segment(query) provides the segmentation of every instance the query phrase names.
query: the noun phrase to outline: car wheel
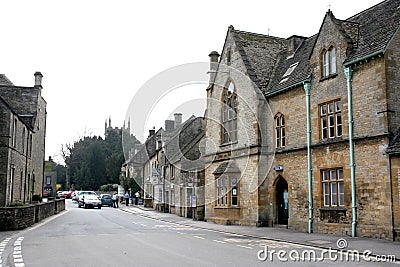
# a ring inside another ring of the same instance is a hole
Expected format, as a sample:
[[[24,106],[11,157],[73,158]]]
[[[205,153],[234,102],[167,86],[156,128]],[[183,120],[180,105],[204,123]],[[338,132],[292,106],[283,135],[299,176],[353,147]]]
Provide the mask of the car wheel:
[[[101,209],[101,205],[100,206],[99,204],[98,209]]]
[[[88,208],[86,204],[84,204],[84,208],[87,209]]]

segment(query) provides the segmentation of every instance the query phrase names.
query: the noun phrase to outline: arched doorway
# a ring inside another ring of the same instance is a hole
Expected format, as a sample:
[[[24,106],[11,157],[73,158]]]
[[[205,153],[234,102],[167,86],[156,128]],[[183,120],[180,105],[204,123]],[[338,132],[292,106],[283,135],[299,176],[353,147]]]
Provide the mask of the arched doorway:
[[[289,212],[288,191],[288,185],[285,179],[281,177],[277,180],[276,187],[276,193],[277,213],[277,223],[280,224],[286,225],[288,224]]]

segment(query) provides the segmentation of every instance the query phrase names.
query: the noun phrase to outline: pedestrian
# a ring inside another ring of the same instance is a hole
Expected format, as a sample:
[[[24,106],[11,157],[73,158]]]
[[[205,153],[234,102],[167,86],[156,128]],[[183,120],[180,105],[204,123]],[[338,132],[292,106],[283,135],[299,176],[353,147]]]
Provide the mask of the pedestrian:
[[[113,205],[114,208],[118,208],[119,207],[118,200],[118,194],[116,193],[114,193],[112,197]]]
[[[138,205],[138,201],[140,196],[140,193],[137,191],[135,194],[135,205]]]
[[[129,192],[126,192],[125,196],[126,206],[130,205],[129,204],[129,199],[130,197]]]

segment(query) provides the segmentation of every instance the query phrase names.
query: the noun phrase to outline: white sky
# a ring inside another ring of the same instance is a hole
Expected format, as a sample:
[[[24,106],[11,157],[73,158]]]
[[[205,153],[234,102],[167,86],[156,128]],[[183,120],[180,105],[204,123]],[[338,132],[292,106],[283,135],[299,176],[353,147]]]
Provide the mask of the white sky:
[[[380,2],[379,0],[318,0],[256,1],[252,0],[240,1],[186,1],[80,0],[57,1],[51,0],[0,0],[0,23],[1,27],[0,48],[0,73],[5,74],[17,86],[34,86],[34,72],[41,71],[43,75],[43,95],[47,103],[47,125],[46,156],[57,157],[62,144],[71,143],[86,134],[103,136],[105,119],[111,116],[113,126],[122,126],[126,111],[136,91],[148,80],[161,71],[182,64],[193,62],[208,62],[208,53],[214,50],[221,52],[228,26],[233,25],[235,29],[264,34],[268,34],[285,38],[294,35],[310,36],[318,32],[324,16],[329,6],[336,18],[345,19]],[[160,122],[154,119],[154,125],[157,129],[162,126]],[[205,89],[197,86],[195,90],[202,90],[205,95]],[[184,119],[191,115],[184,113]],[[159,106],[156,111],[162,110]]]

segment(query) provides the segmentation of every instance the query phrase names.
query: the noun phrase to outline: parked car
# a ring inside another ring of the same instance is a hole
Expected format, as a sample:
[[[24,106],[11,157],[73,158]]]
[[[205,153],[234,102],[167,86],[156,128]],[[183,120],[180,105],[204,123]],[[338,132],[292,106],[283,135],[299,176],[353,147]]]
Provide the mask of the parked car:
[[[64,191],[63,196],[64,197],[67,199],[71,198],[71,196],[73,192],[74,191]]]
[[[77,202],[78,200],[79,195],[81,191],[76,190],[72,193],[71,197],[72,201],[73,201]]]
[[[96,194],[80,194],[78,201],[78,207],[90,208],[91,206],[92,208],[96,207],[99,209],[101,209],[102,205],[98,195]]]
[[[65,192],[67,191],[57,191],[57,196],[58,198],[63,197],[64,193]]]
[[[112,207],[113,205],[112,196],[109,194],[101,194],[100,197],[101,203],[103,206],[107,206]]]

